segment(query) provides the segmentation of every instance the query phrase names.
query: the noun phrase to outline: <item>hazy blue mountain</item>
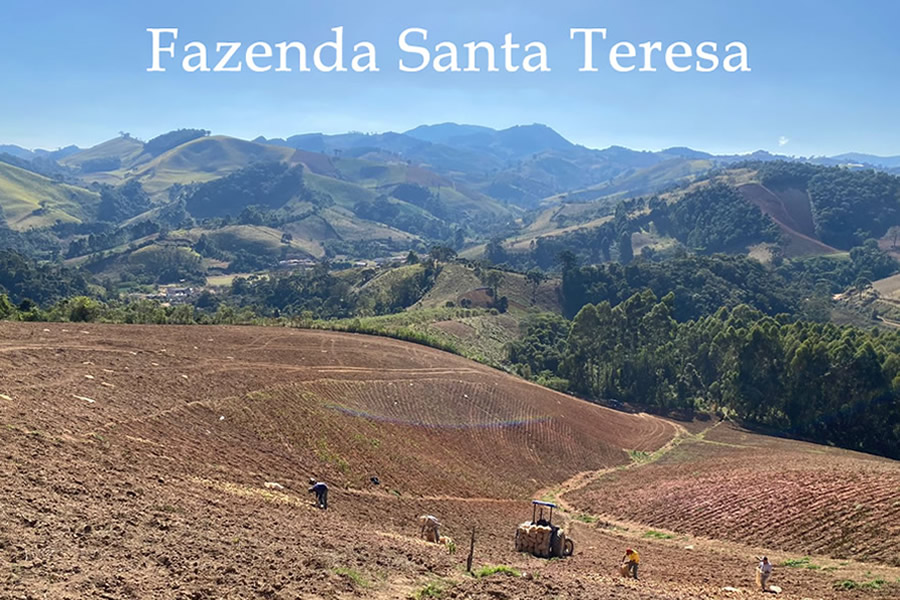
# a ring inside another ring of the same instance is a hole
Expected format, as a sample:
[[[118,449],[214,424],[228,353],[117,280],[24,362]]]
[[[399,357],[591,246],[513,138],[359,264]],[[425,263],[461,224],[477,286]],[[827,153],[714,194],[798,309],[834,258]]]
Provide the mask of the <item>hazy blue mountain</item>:
[[[449,122],[435,125],[421,125],[413,129],[404,132],[404,134],[414,138],[435,143],[452,145],[455,140],[481,134],[492,135],[497,131],[487,127],[472,125],[458,124]]]
[[[34,153],[31,151],[16,145],[0,145],[0,154],[7,154],[20,159],[29,160],[34,157]]]
[[[835,160],[845,163],[849,162],[866,164],[889,169],[900,168],[900,156],[894,156],[884,157],[861,153],[850,152],[830,157]]]
[[[64,159],[66,157],[78,152],[82,149],[75,145],[70,145],[53,151],[38,149],[34,150],[35,157],[41,157],[56,161]]]
[[[536,124],[517,126],[499,130],[479,126],[443,123],[417,127],[404,133],[389,132],[378,134],[349,133],[336,135],[315,133],[296,135],[283,139],[267,140],[259,137],[256,141],[290,147],[306,151],[388,162],[399,160],[426,167],[457,182],[505,202],[528,208],[535,206],[544,198],[563,192],[595,186],[669,160],[689,160],[710,155],[685,148],[675,148],[662,152],[638,151],[618,146],[597,150],[574,144],[546,125]]]
[[[701,160],[715,158],[712,154],[705,152],[696,150],[686,147],[670,147],[659,152],[668,156],[695,160],[699,159]]]
[[[407,136],[456,148],[486,153],[501,159],[515,160],[537,153],[552,151],[568,151],[576,146],[548,126],[539,124],[516,126],[502,130],[496,130],[485,127],[469,125],[459,125],[452,123],[444,123],[439,125],[421,126],[406,132]]]
[[[48,159],[53,161],[60,160],[65,157],[79,151],[79,147],[72,145],[53,151],[41,149],[29,150],[16,145],[0,145],[0,154],[5,153],[20,159],[31,160],[37,157]]]
[[[761,150],[748,154],[716,155],[686,147],[673,147],[658,151],[640,151],[614,145],[603,149],[593,149],[572,143],[553,129],[543,124],[521,125],[499,130],[482,126],[449,122],[416,127],[404,132],[365,133],[357,132],[330,135],[314,132],[269,139],[259,136],[254,142],[346,158],[357,158],[376,163],[405,163],[423,167],[467,188],[525,208],[534,207],[543,199],[559,194],[639,180],[665,186],[670,173],[695,173],[699,170],[749,161],[790,160],[830,166],[854,163],[885,170],[900,169],[900,157],[881,157],[859,153],[848,153],[832,157],[790,157]],[[4,151],[19,159],[70,162],[62,159],[79,150],[73,146],[54,151],[28,150],[15,146],[0,146],[0,154]],[[43,165],[41,171],[50,173],[52,165]],[[707,168],[695,161],[709,161]]]

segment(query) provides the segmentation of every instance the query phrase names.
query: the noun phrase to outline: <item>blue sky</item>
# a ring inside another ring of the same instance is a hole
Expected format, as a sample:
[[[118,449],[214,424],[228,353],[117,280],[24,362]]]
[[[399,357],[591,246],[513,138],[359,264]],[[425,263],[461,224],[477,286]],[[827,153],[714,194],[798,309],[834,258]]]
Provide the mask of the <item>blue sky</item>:
[[[546,123],[574,142],[597,148],[615,144],[645,150],[681,145],[714,152],[744,152],[761,149],[797,155],[828,154],[856,151],[887,155],[900,155],[900,45],[895,41],[900,2],[883,0],[865,2],[792,0],[694,1],[665,0],[521,1],[504,3],[481,0],[427,1],[187,0],[121,1],[4,0],[0,28],[0,142],[30,147],[89,146],[126,131],[145,139],[178,127],[200,127],[236,137],[282,137],[304,132],[401,131],[420,124],[453,121],[502,128],[517,124]],[[166,62],[167,73],[150,73],[150,27],[179,27],[179,45],[195,39],[213,46],[216,41],[302,41],[311,47],[331,37],[330,27],[343,26],[347,43],[369,40],[377,46],[380,73],[184,73],[176,62]],[[504,34],[511,31],[519,44],[540,40],[548,46],[550,73],[399,73],[397,35],[408,26],[429,29],[429,41],[493,41],[499,48]],[[614,72],[604,58],[610,46],[620,40],[700,43],[742,41],[749,47],[751,73]],[[610,35],[597,48],[599,73],[580,73],[582,46],[568,38],[570,27],[606,27]]]

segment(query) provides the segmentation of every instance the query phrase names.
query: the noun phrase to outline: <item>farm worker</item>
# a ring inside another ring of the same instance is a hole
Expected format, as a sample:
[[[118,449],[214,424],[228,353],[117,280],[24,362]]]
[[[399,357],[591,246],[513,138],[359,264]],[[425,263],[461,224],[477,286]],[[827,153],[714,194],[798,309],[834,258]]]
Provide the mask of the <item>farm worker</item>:
[[[773,565],[769,562],[767,557],[763,556],[758,566],[758,580],[762,591],[765,591],[767,587],[767,583],[773,571]]]
[[[629,547],[625,552],[625,556],[623,558],[623,563],[625,566],[625,576],[627,577],[629,573],[633,573],[633,578],[638,579],[638,567],[640,560],[639,554]]]
[[[319,482],[314,478],[310,478],[308,482],[312,485],[308,490],[309,493],[315,492],[316,496],[316,501],[319,508],[323,509],[327,509],[327,502],[328,486],[323,482]]]
[[[423,515],[419,517],[422,528],[421,529],[421,534],[426,541],[436,543],[440,543],[440,539],[439,528],[440,524],[437,518],[431,515]]]

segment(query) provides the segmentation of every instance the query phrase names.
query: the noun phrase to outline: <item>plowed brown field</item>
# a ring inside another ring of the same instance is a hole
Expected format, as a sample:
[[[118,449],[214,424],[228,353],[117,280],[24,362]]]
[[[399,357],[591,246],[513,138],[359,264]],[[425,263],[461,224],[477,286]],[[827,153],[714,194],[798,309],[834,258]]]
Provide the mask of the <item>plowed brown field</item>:
[[[818,554],[840,559],[854,558],[900,566],[900,466],[898,462],[832,448],[754,434],[721,422],[702,434],[689,438],[652,464],[609,473],[566,498],[580,508],[683,533],[781,548],[801,555]]]
[[[627,450],[655,451],[685,433],[683,428],[650,416],[621,414],[555,393],[448,354],[383,338],[269,328],[168,327],[0,323],[0,504],[5,518],[0,522],[0,598],[406,598],[432,583],[445,589],[443,598],[711,598],[752,596],[752,553],[759,549],[699,538],[661,540],[643,538],[641,526],[616,525],[612,516],[589,524],[562,513],[577,544],[574,558],[545,562],[512,552],[514,525],[531,515],[528,499],[536,493],[602,508],[593,486],[607,469],[631,476],[649,472],[687,445],[677,446],[656,463],[615,471],[630,462]],[[831,573],[780,570],[774,582],[787,588],[784,597],[891,597],[899,589],[891,579],[878,589],[832,590],[837,577],[900,577],[900,569],[849,561]],[[477,530],[475,565],[508,564],[536,576],[469,578],[461,572],[470,526]],[[456,555],[417,539],[416,515],[436,513],[460,548]],[[624,545],[638,545],[646,558],[642,582],[621,581],[612,574]],[[329,511],[317,511],[305,489],[311,473],[331,484]],[[265,482],[279,482],[285,489],[266,488]],[[725,585],[740,587],[742,592],[722,592]]]

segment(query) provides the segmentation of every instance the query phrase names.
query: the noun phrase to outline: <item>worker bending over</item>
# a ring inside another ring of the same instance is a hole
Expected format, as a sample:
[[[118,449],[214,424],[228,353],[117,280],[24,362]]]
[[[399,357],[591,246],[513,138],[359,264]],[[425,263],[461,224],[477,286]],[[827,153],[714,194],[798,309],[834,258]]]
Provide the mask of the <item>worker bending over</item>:
[[[328,486],[323,482],[319,482],[314,478],[310,478],[308,482],[312,485],[308,490],[309,494],[315,492],[317,506],[322,509],[327,509],[327,504]]]
[[[634,579],[638,579],[638,568],[640,560],[639,554],[633,549],[629,548],[625,552],[623,559],[623,575],[627,577],[633,574]]]

